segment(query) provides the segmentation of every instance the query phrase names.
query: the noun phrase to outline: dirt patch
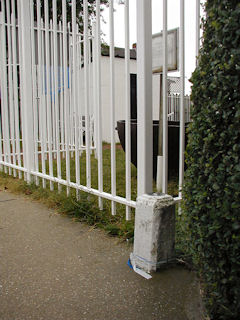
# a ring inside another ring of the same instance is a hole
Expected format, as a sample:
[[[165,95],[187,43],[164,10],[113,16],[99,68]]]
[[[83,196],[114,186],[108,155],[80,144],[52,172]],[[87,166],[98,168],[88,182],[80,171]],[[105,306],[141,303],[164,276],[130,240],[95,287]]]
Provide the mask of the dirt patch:
[[[104,144],[103,146],[103,150],[107,150],[111,149],[111,144]],[[116,149],[122,150],[122,146],[120,144],[116,144]]]

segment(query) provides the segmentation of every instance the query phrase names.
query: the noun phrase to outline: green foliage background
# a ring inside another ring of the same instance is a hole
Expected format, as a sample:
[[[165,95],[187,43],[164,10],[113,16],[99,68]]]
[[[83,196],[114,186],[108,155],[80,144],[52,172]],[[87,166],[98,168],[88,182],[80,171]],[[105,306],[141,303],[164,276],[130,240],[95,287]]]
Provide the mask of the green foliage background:
[[[76,0],[76,14],[77,22],[79,26],[81,33],[83,30],[83,0]],[[96,12],[96,1],[94,0],[88,0],[88,7],[89,21],[95,16]],[[67,21],[70,22],[72,17],[71,14],[71,1],[73,0],[66,0],[66,3]],[[57,3],[57,14],[58,20],[62,20],[62,0],[57,0],[56,5]],[[107,6],[109,2],[109,0],[100,0],[100,4],[101,4],[100,10],[102,11],[104,7],[103,5]],[[52,7],[53,5],[52,1],[49,1],[49,16],[51,20],[53,15],[52,11]],[[40,0],[41,6],[41,12],[43,19],[44,17],[44,0]],[[36,10],[37,6],[35,2],[35,16],[36,14]]]
[[[193,121],[189,131],[189,141],[187,149],[187,165],[186,180],[184,189],[185,205],[184,212],[190,238],[190,251],[196,266],[202,278],[207,309],[211,319],[240,319],[240,181],[240,2],[236,0],[208,0],[205,5],[206,17],[203,22],[203,46],[200,52],[199,64],[192,77],[192,115]]]

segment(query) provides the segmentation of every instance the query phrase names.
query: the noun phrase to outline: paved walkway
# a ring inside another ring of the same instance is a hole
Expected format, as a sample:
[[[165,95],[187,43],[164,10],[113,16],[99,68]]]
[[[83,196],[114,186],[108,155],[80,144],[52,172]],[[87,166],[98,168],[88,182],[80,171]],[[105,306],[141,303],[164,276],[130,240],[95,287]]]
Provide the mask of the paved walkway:
[[[151,280],[147,280],[136,274],[127,266],[127,262],[131,248],[117,239],[108,237],[101,230],[93,230],[89,227],[73,221],[69,218],[58,214],[48,209],[43,205],[32,201],[24,197],[5,192],[0,187],[0,320],[7,320],[76,320],[162,320],[201,320],[199,303],[198,286],[192,273],[180,267],[156,273]]]

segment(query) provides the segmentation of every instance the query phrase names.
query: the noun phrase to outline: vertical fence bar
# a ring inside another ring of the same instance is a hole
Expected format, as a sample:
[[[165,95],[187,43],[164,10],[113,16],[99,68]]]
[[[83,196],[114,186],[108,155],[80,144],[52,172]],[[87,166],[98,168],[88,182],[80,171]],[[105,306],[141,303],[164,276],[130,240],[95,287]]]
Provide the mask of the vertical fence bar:
[[[159,118],[158,146],[157,166],[157,170],[156,183],[157,192],[160,193],[162,192],[163,176],[163,76],[161,72],[160,77],[160,86],[159,105]]]
[[[71,159],[73,156],[73,137],[74,139],[73,132],[74,128],[73,123],[73,96],[72,77],[72,68],[73,70],[72,63],[72,52],[71,33],[70,24],[69,21],[67,25],[68,35],[68,63],[69,71],[68,75],[69,87],[69,135],[70,155]]]
[[[54,65],[54,39],[53,22],[51,18],[50,23],[50,33],[49,31],[50,37],[50,71],[51,95],[51,110],[52,114],[51,118],[52,136],[53,159],[56,159],[56,120],[57,122],[56,113],[56,94],[57,94],[55,90],[55,77],[54,70],[55,72]]]
[[[97,118],[97,39],[96,26],[96,22],[94,22],[92,26],[92,62],[93,70],[92,74],[93,78],[93,85],[94,91],[93,89],[94,95],[94,101],[93,106],[94,104],[93,111],[93,146],[96,160],[98,155],[97,135],[97,130],[98,132],[97,125],[98,125]]]
[[[24,100],[23,91],[23,59],[22,48],[19,47],[19,91],[20,103],[19,112],[20,120],[19,124],[20,128],[20,132],[21,140],[20,138],[21,148],[21,156],[22,164],[23,168],[26,162],[26,148],[24,147],[25,141],[24,137],[25,133],[25,129],[24,120],[25,122],[24,115],[24,111],[23,104]],[[17,5],[18,11],[17,9],[18,31],[18,43],[22,43],[22,32],[21,19],[22,21],[21,11],[20,0],[17,0]],[[26,180],[27,176],[26,172],[24,172],[24,180]]]
[[[97,139],[97,55],[96,57],[97,51],[97,41],[96,26],[96,22],[93,22],[92,27],[92,73],[93,93],[93,145],[95,156],[96,160],[97,159],[98,151],[98,147],[96,143]]]
[[[73,95],[73,105],[75,124],[74,122],[75,128],[75,168],[76,182],[79,186],[80,182],[80,178],[79,157],[79,139],[78,122],[79,116],[78,107],[77,80],[77,40],[76,29],[77,25],[76,20],[76,0],[72,0],[72,39],[73,61],[73,79],[72,83]],[[76,190],[76,196],[78,200],[79,198],[79,190]]]
[[[90,139],[89,132],[90,134],[89,119],[89,50],[88,29],[88,1],[84,0],[84,53],[84,68],[85,90],[85,130],[86,152],[86,173],[87,187],[91,187],[91,171],[90,152]]]
[[[63,43],[62,24],[60,20],[59,25],[59,40],[60,56],[59,69],[60,69],[59,73],[60,83],[59,81],[60,91],[60,128],[61,136],[60,134],[61,140],[61,145],[62,157],[64,157],[65,140],[64,129],[64,105],[63,86],[63,79],[64,75],[63,70]]]
[[[98,188],[101,193],[103,190],[103,173],[102,152],[102,113],[101,92],[101,40],[100,19],[100,0],[96,0],[96,33],[97,39],[96,43],[97,47],[97,119],[98,123],[97,127],[98,133],[97,135],[98,139],[97,143],[98,145]],[[103,202],[101,197],[99,197],[99,207],[101,211],[103,208]]]
[[[82,154],[81,147],[83,142],[82,129],[82,119],[81,115],[82,103],[82,91],[81,93],[82,85],[81,77],[82,59],[82,52],[81,48],[82,44],[81,39],[81,35],[79,31],[79,27],[77,23],[77,26],[77,52],[77,91],[78,111],[78,146],[79,158],[81,155]],[[79,184],[81,180],[80,173],[80,163],[79,161],[79,182]],[[80,157],[79,159],[79,160],[80,161]]]
[[[184,174],[184,161],[185,141],[185,114],[184,105],[185,83],[185,30],[185,21],[184,16],[185,12],[184,10],[185,4],[185,0],[181,0],[180,3],[180,83],[181,87],[180,94],[180,137],[179,170],[179,196],[181,199],[182,195],[182,189]]]
[[[82,34],[80,34],[79,37],[79,55],[80,59],[79,74],[79,86],[80,84],[79,93],[79,102],[81,102],[79,109],[79,115],[80,117],[79,122],[80,128],[79,126],[80,136],[79,143],[80,151],[80,155],[82,155],[83,143],[83,114],[84,96],[82,99],[82,92],[81,92],[83,89],[83,74],[82,67],[83,69],[82,60],[82,56],[83,52],[82,47],[83,43]]]
[[[30,13],[31,23],[31,28],[32,48],[32,78],[33,98],[33,111],[34,135],[34,153],[35,171],[39,172],[38,152],[38,116],[37,95],[36,79],[37,81],[36,73],[35,44],[35,40],[34,19],[34,7],[33,0],[30,1],[31,9]],[[36,175],[35,180],[37,185],[39,185],[39,179]]]
[[[138,196],[147,193],[152,193],[152,187],[153,165],[152,161],[153,151],[153,146],[152,109],[152,11],[151,0],[137,0],[137,66],[138,70],[137,77],[138,88],[137,92],[138,110],[138,126],[137,149],[138,160],[137,169],[138,167],[137,174]]]
[[[176,117],[175,108],[175,101],[176,97],[175,99],[175,94],[172,94],[171,97],[171,112],[173,112],[172,122],[173,120],[174,122]]]
[[[61,166],[60,147],[60,137],[59,139],[60,134],[59,119],[60,121],[59,112],[59,74],[60,64],[58,58],[59,54],[58,49],[58,42],[57,21],[57,0],[53,0],[53,39],[54,45],[53,43],[54,51],[53,53],[54,57],[54,86],[55,110],[56,120],[55,118],[56,128],[56,136],[57,168],[57,176],[60,180],[61,178]],[[58,185],[58,189],[60,192],[61,188],[61,186],[59,183]],[[60,41],[60,33],[59,35],[59,43]]]
[[[64,112],[65,134],[65,143],[66,165],[66,177],[67,183],[69,184],[70,180],[70,167],[69,148],[69,109],[68,88],[68,83],[69,85],[68,78],[69,73],[68,70],[68,64],[67,43],[67,25],[66,4],[66,0],[62,0],[62,4],[63,26],[63,58],[64,80]],[[70,189],[71,188],[67,184],[67,195],[69,195]]]
[[[22,92],[21,99],[22,97],[23,121],[24,132],[23,137],[23,148],[25,149],[24,156],[24,165],[27,169],[27,182],[31,182],[31,172],[34,168],[34,149],[33,126],[33,111],[32,106],[33,100],[32,77],[32,66],[31,55],[32,49],[31,26],[31,20],[30,16],[31,4],[30,0],[23,1],[19,1],[20,6],[21,18],[21,44],[22,65],[21,80],[22,84],[21,86]]]
[[[168,21],[167,17],[168,13],[167,6],[168,2],[167,0],[163,0],[163,125],[163,172],[162,179],[163,177],[162,186],[162,191],[163,193],[167,193],[168,181],[168,124],[167,111],[168,89],[168,81],[167,77],[168,71],[168,44],[167,40],[168,34]]]
[[[42,47],[41,45],[42,51],[43,63],[42,67],[43,81],[43,97],[42,101],[43,119],[43,133],[44,157],[45,161],[46,161],[48,157],[47,154],[48,150],[47,149],[47,102],[46,104],[47,98],[47,89],[46,70],[46,65],[45,46],[45,37],[46,31],[44,27],[44,23],[42,18],[41,20],[42,36]],[[45,164],[45,171],[46,169],[46,162]]]
[[[46,133],[44,123],[44,119],[46,115],[44,111],[45,105],[44,101],[45,93],[45,87],[43,64],[43,57],[42,53],[43,49],[43,35],[41,30],[42,26],[41,19],[41,11],[40,0],[37,0],[37,32],[38,54],[38,97],[39,119],[40,138],[41,150],[41,155],[42,173],[46,175],[45,156],[45,135]],[[46,180],[42,179],[43,188],[47,187],[46,186]]]
[[[2,38],[1,47],[2,51],[1,68],[1,73],[2,77],[1,81],[3,88],[1,94],[2,112],[3,138],[4,161],[10,163],[10,154],[9,133],[8,106],[9,100],[8,102],[7,71],[7,63],[6,42],[6,29],[5,24],[6,20],[5,13],[5,2],[6,1],[2,0],[1,4],[2,10]],[[6,174],[7,172],[7,168],[5,165],[4,170]],[[9,174],[11,174],[11,170],[9,167]]]
[[[8,48],[7,52],[8,54],[8,84],[9,104],[9,116],[10,136],[10,150],[11,154],[10,159],[10,163],[16,164],[15,142],[14,118],[14,110],[13,105],[14,107],[13,94],[13,76],[12,55],[12,35],[11,28],[10,7],[10,3],[8,0],[6,4],[7,14],[7,28]],[[15,178],[16,176],[16,169],[13,169],[13,172]]]
[[[175,115],[174,119],[177,119],[173,121],[179,121],[178,112],[178,106],[177,108],[178,104],[178,99],[179,101],[178,96],[179,95],[175,95],[174,98],[173,102],[174,104],[174,111]]]
[[[114,36],[114,11],[113,0],[111,0],[109,6],[109,22],[110,44],[110,98],[111,116],[110,121],[111,121],[110,125],[111,131],[111,191],[112,195],[116,195],[116,153],[115,130],[115,67]],[[112,215],[116,215],[116,204],[113,200],[112,203]]]
[[[88,63],[89,67],[88,72],[89,70],[89,75],[88,80],[89,78],[89,144],[90,156],[92,153],[92,109],[91,107],[94,102],[93,95],[94,97],[94,90],[93,86],[91,87],[92,82],[93,78],[92,77],[93,75],[91,71],[92,68],[91,63],[92,57],[91,50],[91,46],[92,36],[90,30],[88,30],[88,37],[89,41],[88,52]]]
[[[125,19],[125,112],[126,116],[125,129],[125,147],[126,145],[125,152],[126,174],[126,199],[131,201],[131,120],[130,97],[130,58],[129,35],[129,0],[125,0],[125,15],[124,13]],[[126,220],[131,220],[131,208],[128,206],[126,206]]]
[[[200,44],[200,0],[196,0],[196,42],[195,46],[196,54],[196,67],[198,64],[198,59]]]
[[[45,26],[45,43],[46,65],[45,69],[46,79],[46,89],[47,111],[47,122],[48,140],[47,138],[48,144],[48,150],[49,170],[49,174],[52,178],[53,177],[53,173],[52,144],[52,120],[51,99],[51,78],[50,61],[49,34],[49,7],[48,0],[44,0],[44,4]],[[54,189],[53,183],[54,182],[50,181],[50,190]]]
[[[16,17],[15,2],[16,1],[12,0],[12,39],[13,59],[13,67],[14,97],[14,103],[15,123],[15,134],[16,144],[17,162],[18,166],[21,166],[20,144],[20,133],[19,114],[19,105],[18,82],[18,78],[17,73],[18,75],[17,68],[17,57],[16,26]],[[22,177],[22,173],[19,169],[18,174],[19,178],[21,178]]]

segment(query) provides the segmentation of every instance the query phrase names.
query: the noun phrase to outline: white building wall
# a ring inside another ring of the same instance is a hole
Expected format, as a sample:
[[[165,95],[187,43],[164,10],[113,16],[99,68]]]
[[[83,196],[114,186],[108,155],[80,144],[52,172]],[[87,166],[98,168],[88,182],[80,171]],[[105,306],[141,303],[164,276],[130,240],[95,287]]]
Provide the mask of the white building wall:
[[[110,61],[109,57],[101,57],[102,87],[102,100],[103,122],[103,141],[110,142],[111,111],[110,100]],[[126,118],[125,113],[125,61],[123,58],[115,58],[115,115],[116,121],[115,126],[117,126],[117,120],[123,120]],[[159,75],[153,75],[153,119],[159,119],[159,99],[160,79]],[[137,73],[137,61],[132,59],[130,61],[130,73]],[[119,142],[118,136],[116,130],[116,141]]]
[[[106,56],[101,56],[101,84],[102,106],[102,117],[103,121],[102,126],[102,133],[103,141],[110,142],[111,136],[110,132],[111,128],[111,116],[110,93],[110,59]],[[115,117],[116,121],[115,124],[115,128],[117,125],[117,121],[126,119],[125,118],[125,60],[122,58],[115,58]],[[153,119],[159,119],[159,103],[160,79],[159,75],[153,75]],[[95,106],[94,95],[93,78],[92,63],[90,66],[90,114],[94,114],[94,104]],[[80,95],[83,99],[81,103],[80,101],[82,113],[80,114],[84,115],[84,70],[82,70],[81,79],[80,91]],[[137,73],[137,61],[132,59],[130,61],[130,73]],[[117,131],[116,132],[116,142],[119,142]]]

